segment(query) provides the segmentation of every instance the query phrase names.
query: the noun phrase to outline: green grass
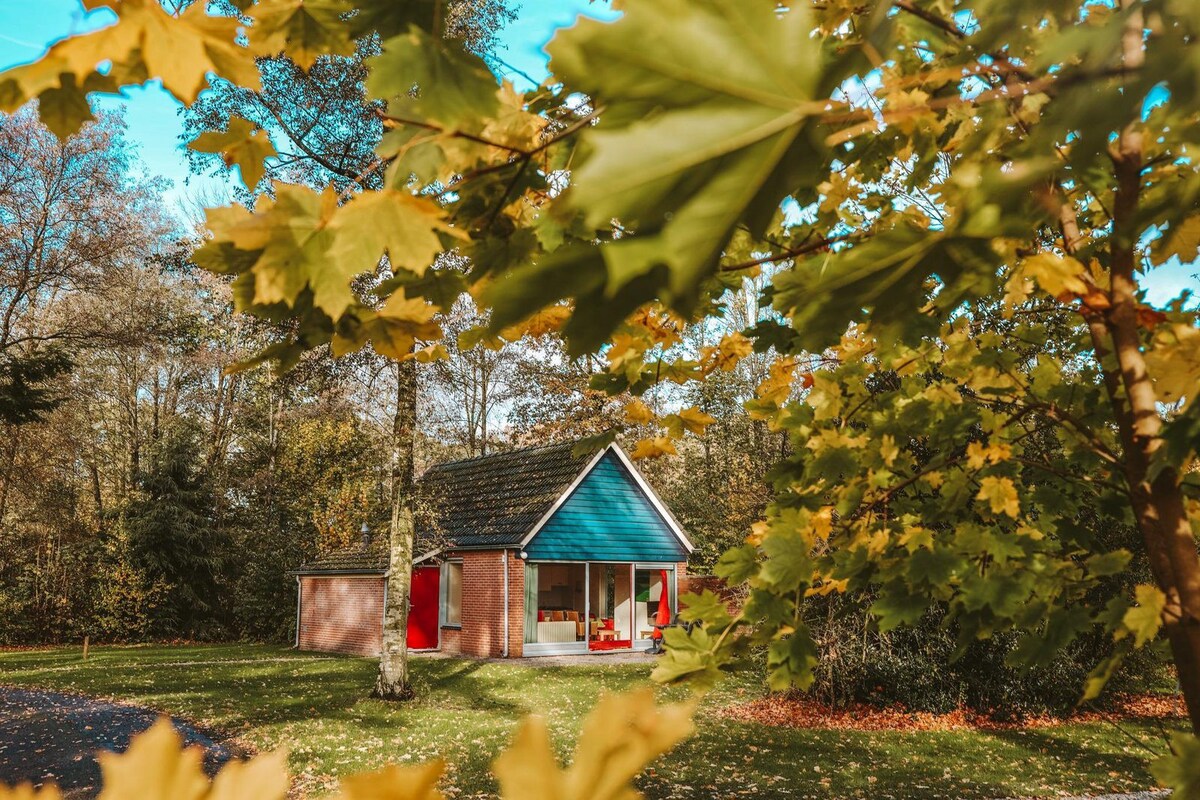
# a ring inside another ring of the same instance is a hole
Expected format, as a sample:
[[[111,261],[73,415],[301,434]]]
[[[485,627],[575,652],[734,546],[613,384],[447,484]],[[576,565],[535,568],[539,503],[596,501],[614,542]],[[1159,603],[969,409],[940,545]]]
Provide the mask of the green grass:
[[[128,700],[216,727],[261,750],[286,745],[301,788],[318,795],[334,789],[338,775],[373,769],[391,761],[421,761],[442,755],[449,763],[447,791],[453,796],[470,797],[495,792],[488,763],[508,742],[518,720],[528,713],[545,714],[562,757],[572,748],[582,719],[603,690],[620,690],[648,683],[648,666],[607,664],[602,657],[585,666],[551,667],[445,659],[415,659],[412,666],[419,699],[407,704],[386,704],[366,697],[376,669],[372,660],[301,655],[282,647],[223,645],[94,648],[84,663],[78,649],[0,652],[0,684],[37,686]],[[1152,787],[1147,765],[1150,755],[1126,734],[1161,750],[1158,726],[1126,721],[1123,732],[1108,724],[1078,724],[1011,732],[864,732],[789,730],[733,721],[715,714],[721,706],[759,696],[763,692],[759,676],[749,671],[736,674],[703,702],[698,718],[699,734],[656,763],[639,785],[651,798],[764,797],[832,798],[988,798],[1093,793]],[[682,689],[659,690],[666,697],[683,697]]]

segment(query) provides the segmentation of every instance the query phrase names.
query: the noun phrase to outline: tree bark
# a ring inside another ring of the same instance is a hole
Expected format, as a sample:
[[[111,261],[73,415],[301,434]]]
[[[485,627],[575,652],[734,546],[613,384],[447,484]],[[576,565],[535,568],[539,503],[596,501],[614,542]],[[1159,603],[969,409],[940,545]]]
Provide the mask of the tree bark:
[[[1144,163],[1144,151],[1140,123],[1135,121],[1123,128],[1110,150],[1117,186],[1114,196],[1110,245],[1111,307],[1104,320],[1120,380],[1119,386],[1106,374],[1106,389],[1118,412],[1125,459],[1125,470],[1135,517],[1146,547],[1154,577],[1167,599],[1162,626],[1169,641],[1193,730],[1200,733],[1200,556],[1187,514],[1178,470],[1169,465],[1152,476],[1151,467],[1155,454],[1162,444],[1163,418],[1159,410],[1157,394],[1142,352],[1135,271],[1138,209]],[[1138,69],[1144,64],[1143,19],[1139,9],[1131,9],[1123,39],[1123,63],[1126,69]],[[1102,358],[1104,341],[1098,341],[1097,356]],[[1123,0],[1122,7],[1131,7],[1131,0]],[[1093,339],[1099,331],[1092,327]]]
[[[381,658],[373,697],[390,700],[405,700],[413,697],[408,671],[407,632],[414,540],[413,499],[413,459],[416,407],[416,362],[410,359],[397,364],[396,400],[392,436],[393,441],[391,503],[391,518],[389,534],[389,569],[386,580],[384,623]]]

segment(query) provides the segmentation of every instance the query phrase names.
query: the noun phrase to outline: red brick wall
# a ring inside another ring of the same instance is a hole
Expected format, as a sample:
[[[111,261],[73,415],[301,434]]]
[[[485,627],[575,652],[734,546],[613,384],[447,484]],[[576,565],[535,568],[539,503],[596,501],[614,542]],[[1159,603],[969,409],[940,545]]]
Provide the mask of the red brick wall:
[[[462,626],[460,630],[442,629],[442,649],[447,652],[458,653],[480,657],[499,657],[503,654],[504,632],[504,555],[502,550],[466,552],[462,554],[463,570]],[[508,556],[509,586],[509,603],[507,611],[509,620],[509,656],[516,657],[522,655],[524,610],[524,563],[511,551]]]
[[[301,588],[301,608],[299,638],[299,649],[343,653],[378,657],[382,644],[384,580],[381,576],[302,576],[300,580]]]

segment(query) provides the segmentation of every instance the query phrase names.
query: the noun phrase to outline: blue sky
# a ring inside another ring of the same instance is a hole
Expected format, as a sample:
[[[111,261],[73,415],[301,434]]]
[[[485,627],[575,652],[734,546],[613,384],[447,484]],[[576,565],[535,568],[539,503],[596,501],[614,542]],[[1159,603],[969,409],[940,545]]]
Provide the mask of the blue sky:
[[[123,108],[131,141],[136,143],[147,173],[168,178],[173,184],[167,202],[178,203],[190,194],[224,192],[223,184],[217,179],[193,177],[187,185],[188,169],[177,138],[182,130],[178,112],[181,106],[154,81],[142,87],[128,88],[118,97],[95,98],[97,108]],[[55,40],[71,34],[102,27],[115,19],[107,8],[87,13],[78,0],[0,0],[0,69],[34,60]],[[516,71],[509,75],[520,88],[528,87],[520,72],[541,80],[547,73],[547,57],[543,49],[557,28],[573,24],[580,13],[607,19],[616,16],[604,4],[587,0],[523,0],[517,17],[502,33],[503,50],[497,55]],[[1150,301],[1162,304],[1187,288],[1200,292],[1194,273],[1200,270],[1200,264],[1181,264],[1176,260],[1154,271],[1149,281]]]

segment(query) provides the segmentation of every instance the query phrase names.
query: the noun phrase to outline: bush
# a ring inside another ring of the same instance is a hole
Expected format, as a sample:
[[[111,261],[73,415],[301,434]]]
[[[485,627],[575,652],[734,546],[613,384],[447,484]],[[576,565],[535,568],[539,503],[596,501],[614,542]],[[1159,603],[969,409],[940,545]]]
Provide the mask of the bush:
[[[1050,664],[1024,671],[1006,665],[1006,658],[1020,640],[1014,633],[997,633],[991,639],[972,642],[957,659],[955,631],[943,626],[941,612],[929,612],[916,626],[880,633],[865,610],[869,605],[868,598],[848,596],[811,604],[809,621],[822,653],[811,692],[821,701],[840,707],[859,702],[885,707],[898,704],[915,711],[945,713],[960,708],[990,714],[999,719],[1015,719],[1034,714],[1064,714],[1070,712],[1080,699],[1085,678],[1112,644],[1102,633],[1081,637],[1059,653]],[[1109,688],[1130,690],[1137,687],[1135,677],[1157,672],[1155,655],[1140,650]]]

